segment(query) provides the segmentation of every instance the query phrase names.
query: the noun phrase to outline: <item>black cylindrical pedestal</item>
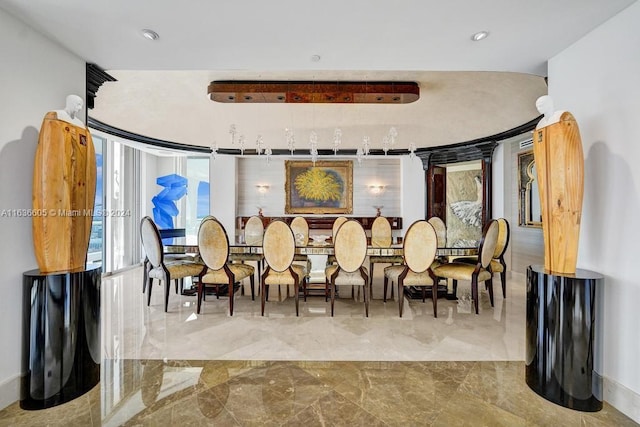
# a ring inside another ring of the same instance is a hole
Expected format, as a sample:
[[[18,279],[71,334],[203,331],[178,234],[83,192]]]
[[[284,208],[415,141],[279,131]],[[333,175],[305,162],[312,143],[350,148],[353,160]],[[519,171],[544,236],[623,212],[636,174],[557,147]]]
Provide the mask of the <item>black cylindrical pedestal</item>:
[[[20,406],[24,409],[43,409],[67,402],[83,394],[91,389],[100,381],[100,301],[101,267],[97,266],[86,270],[41,274],[38,269],[23,273],[23,335],[21,393]]]
[[[558,274],[547,271],[543,266],[533,265],[527,269],[526,330],[526,383],[539,395],[555,403],[572,409],[594,412],[602,409],[602,379],[594,369],[594,354],[597,349],[595,339],[595,305],[596,287],[602,286],[604,279],[602,275],[590,271],[578,269],[575,274]]]

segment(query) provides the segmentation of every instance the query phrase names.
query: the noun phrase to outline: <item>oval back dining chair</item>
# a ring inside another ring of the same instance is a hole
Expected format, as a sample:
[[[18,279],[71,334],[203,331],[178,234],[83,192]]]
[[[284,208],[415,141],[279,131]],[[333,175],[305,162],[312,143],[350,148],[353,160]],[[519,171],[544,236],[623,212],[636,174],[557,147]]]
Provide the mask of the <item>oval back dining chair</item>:
[[[295,289],[294,293],[296,310],[296,316],[299,316],[299,297],[300,285],[302,285],[305,298],[307,292],[305,279],[306,273],[304,267],[293,263],[295,252],[295,240],[294,235],[290,227],[283,220],[277,220],[270,223],[264,234],[263,249],[264,255],[267,265],[261,280],[261,315],[264,316],[265,303],[268,296],[268,287],[271,285],[284,285],[289,286],[293,285]]]
[[[500,273],[500,276],[502,288],[503,298],[506,298],[506,275],[507,267],[504,259],[504,255],[507,249],[510,237],[510,227],[508,221],[504,218],[495,219],[498,223],[499,228],[497,241],[491,262],[490,263],[490,270],[492,274]],[[456,259],[456,262],[462,262],[476,264],[478,259],[477,255],[472,257],[465,257]]]
[[[492,276],[490,268],[490,264],[493,257],[499,234],[499,226],[497,220],[491,220],[486,225],[478,249],[478,261],[474,264],[456,261],[449,263],[443,264],[433,269],[435,275],[442,278],[453,279],[454,294],[457,293],[457,280],[471,281],[471,288],[472,298],[475,305],[475,312],[479,315],[479,306],[478,283],[482,281],[486,283],[489,294],[491,306],[494,306]]]
[[[327,288],[330,284],[331,300],[331,315],[334,316],[334,307],[336,290],[336,286],[340,285],[363,286],[363,290],[365,307],[365,314],[368,318],[369,305],[368,286],[368,276],[366,268],[363,266],[367,253],[367,238],[363,227],[357,220],[346,220],[339,228],[337,232],[334,236],[334,252],[337,265],[329,265],[325,270],[325,281]]]
[[[337,217],[334,221],[332,225],[332,241],[335,241],[335,238],[338,231],[342,224],[343,224],[347,221],[346,217],[340,216],[342,217]],[[335,259],[335,255],[329,255],[327,259],[327,264],[335,264],[336,260]]]
[[[197,311],[199,315],[206,286],[211,285],[216,286],[216,295],[219,299],[220,285],[227,285],[229,298],[229,314],[233,316],[234,302],[234,285],[249,276],[251,286],[252,300],[254,296],[254,267],[244,264],[229,264],[229,242],[227,234],[222,224],[216,218],[208,217],[201,222],[198,232],[198,245],[200,257],[207,268],[202,271],[199,277],[198,290]]]
[[[407,231],[403,243],[404,265],[387,267],[384,271],[384,293],[386,302],[386,291],[389,280],[397,283],[398,291],[399,317],[402,317],[404,301],[404,286],[422,287],[423,302],[425,302],[427,286],[431,288],[434,317],[437,317],[437,280],[432,270],[432,266],[437,250],[437,234],[434,228],[428,221],[418,220],[411,225]]]
[[[182,260],[176,260],[169,262],[165,262],[164,255],[164,250],[159,231],[156,225],[148,215],[141,219],[140,228],[140,234],[142,243],[149,266],[144,268],[149,282],[147,288],[147,305],[150,305],[153,278],[160,282],[165,281],[164,308],[166,313],[168,309],[168,304],[170,284],[171,280],[177,280],[187,277],[198,276],[204,268],[203,265],[192,261]]]
[[[264,225],[260,216],[252,216],[246,221],[243,233],[244,244],[251,246],[262,246],[264,231]],[[229,254],[229,261],[244,263],[250,261],[255,262],[258,276],[258,280],[260,280],[262,263],[264,259],[263,255],[258,253],[244,253],[240,254]]]
[[[304,217],[298,216],[291,221],[290,227],[294,235],[296,246],[301,247],[307,246],[309,243],[309,227],[308,223]],[[307,263],[308,259],[307,255],[295,254],[294,261],[303,261]]]
[[[389,248],[392,243],[392,232],[391,225],[387,218],[379,215],[373,222],[371,229],[371,246],[375,248]],[[369,255],[370,272],[370,281],[369,285],[371,297],[373,294],[373,288],[374,266],[376,263],[399,264],[403,262],[402,256],[392,255]]]
[[[437,242],[438,248],[442,248],[446,247],[447,235],[446,225],[444,221],[439,217],[434,216],[430,218],[429,217],[428,221],[433,227],[436,233],[437,238]]]

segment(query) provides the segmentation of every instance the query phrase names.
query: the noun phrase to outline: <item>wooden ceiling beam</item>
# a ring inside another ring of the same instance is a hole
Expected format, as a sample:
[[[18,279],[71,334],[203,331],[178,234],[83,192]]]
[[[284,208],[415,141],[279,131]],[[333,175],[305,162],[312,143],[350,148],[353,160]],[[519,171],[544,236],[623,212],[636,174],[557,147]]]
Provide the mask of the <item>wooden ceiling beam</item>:
[[[416,101],[420,95],[420,88],[416,82],[383,82],[379,81],[369,82],[338,81],[239,81],[224,80],[226,81],[212,81],[208,87],[209,98],[213,101],[224,103],[361,103],[384,104],[404,104]]]

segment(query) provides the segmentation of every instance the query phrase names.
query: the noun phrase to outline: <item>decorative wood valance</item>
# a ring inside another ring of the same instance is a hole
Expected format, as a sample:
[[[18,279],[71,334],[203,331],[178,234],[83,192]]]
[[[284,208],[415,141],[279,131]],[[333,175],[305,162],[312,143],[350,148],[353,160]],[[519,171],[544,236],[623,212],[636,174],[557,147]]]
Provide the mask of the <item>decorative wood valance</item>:
[[[416,101],[420,95],[420,88],[416,82],[391,82],[377,81],[371,82],[337,81],[269,81],[223,80],[225,81],[213,81],[208,87],[208,94],[211,100],[223,103],[362,103],[385,104],[404,104]]]
[[[334,222],[337,217],[335,216],[304,216],[309,226],[310,230],[318,229],[327,230],[331,230]],[[347,216],[347,218],[356,220],[361,223],[366,230],[370,230],[373,222],[377,217],[357,217]],[[262,218],[265,228],[271,222],[277,220],[283,220],[289,225],[295,216],[269,217],[263,217]],[[398,230],[402,229],[402,217],[385,217],[388,219],[393,230]],[[239,217],[236,217],[236,229],[243,229],[246,223],[250,217],[246,216]]]

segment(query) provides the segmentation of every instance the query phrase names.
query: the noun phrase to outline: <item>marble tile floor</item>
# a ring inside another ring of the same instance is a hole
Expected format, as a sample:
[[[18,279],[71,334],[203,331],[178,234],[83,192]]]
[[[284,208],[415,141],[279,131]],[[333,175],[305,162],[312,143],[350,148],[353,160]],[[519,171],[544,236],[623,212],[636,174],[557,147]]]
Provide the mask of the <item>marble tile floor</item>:
[[[458,290],[459,301],[438,299],[438,318],[434,318],[431,301],[405,300],[403,319],[398,317],[397,301],[382,302],[382,276],[376,276],[369,318],[364,317],[363,301],[353,301],[348,290],[342,290],[333,319],[323,296],[314,296],[301,303],[301,315],[296,318],[293,298],[268,301],[264,318],[260,314],[260,300],[237,294],[234,315],[228,316],[228,298],[208,296],[200,315],[195,314],[195,296],[170,295],[168,314],[164,312],[162,287],[155,286],[150,307],[141,291],[142,270],[138,268],[102,279],[102,325],[103,359],[100,385],[74,401],[42,411],[22,411],[17,402],[0,412],[0,426],[198,425],[403,425],[543,425],[608,426],[635,425],[632,421],[605,403],[605,409],[597,413],[583,413],[560,407],[541,398],[526,386],[524,375],[525,287],[523,278],[516,275],[509,280],[508,297],[503,300],[498,280],[494,280],[496,306],[491,308],[486,291],[482,290],[480,315],[473,314],[468,300],[469,284],[461,283]]]
[[[76,400],[47,410],[23,411],[15,404],[0,412],[0,426],[253,426],[631,426],[637,424],[605,403],[603,410],[595,413],[579,412],[550,403],[531,391],[524,381],[524,361],[455,362],[451,361],[407,362],[234,361],[135,360],[105,360],[101,385]]]

